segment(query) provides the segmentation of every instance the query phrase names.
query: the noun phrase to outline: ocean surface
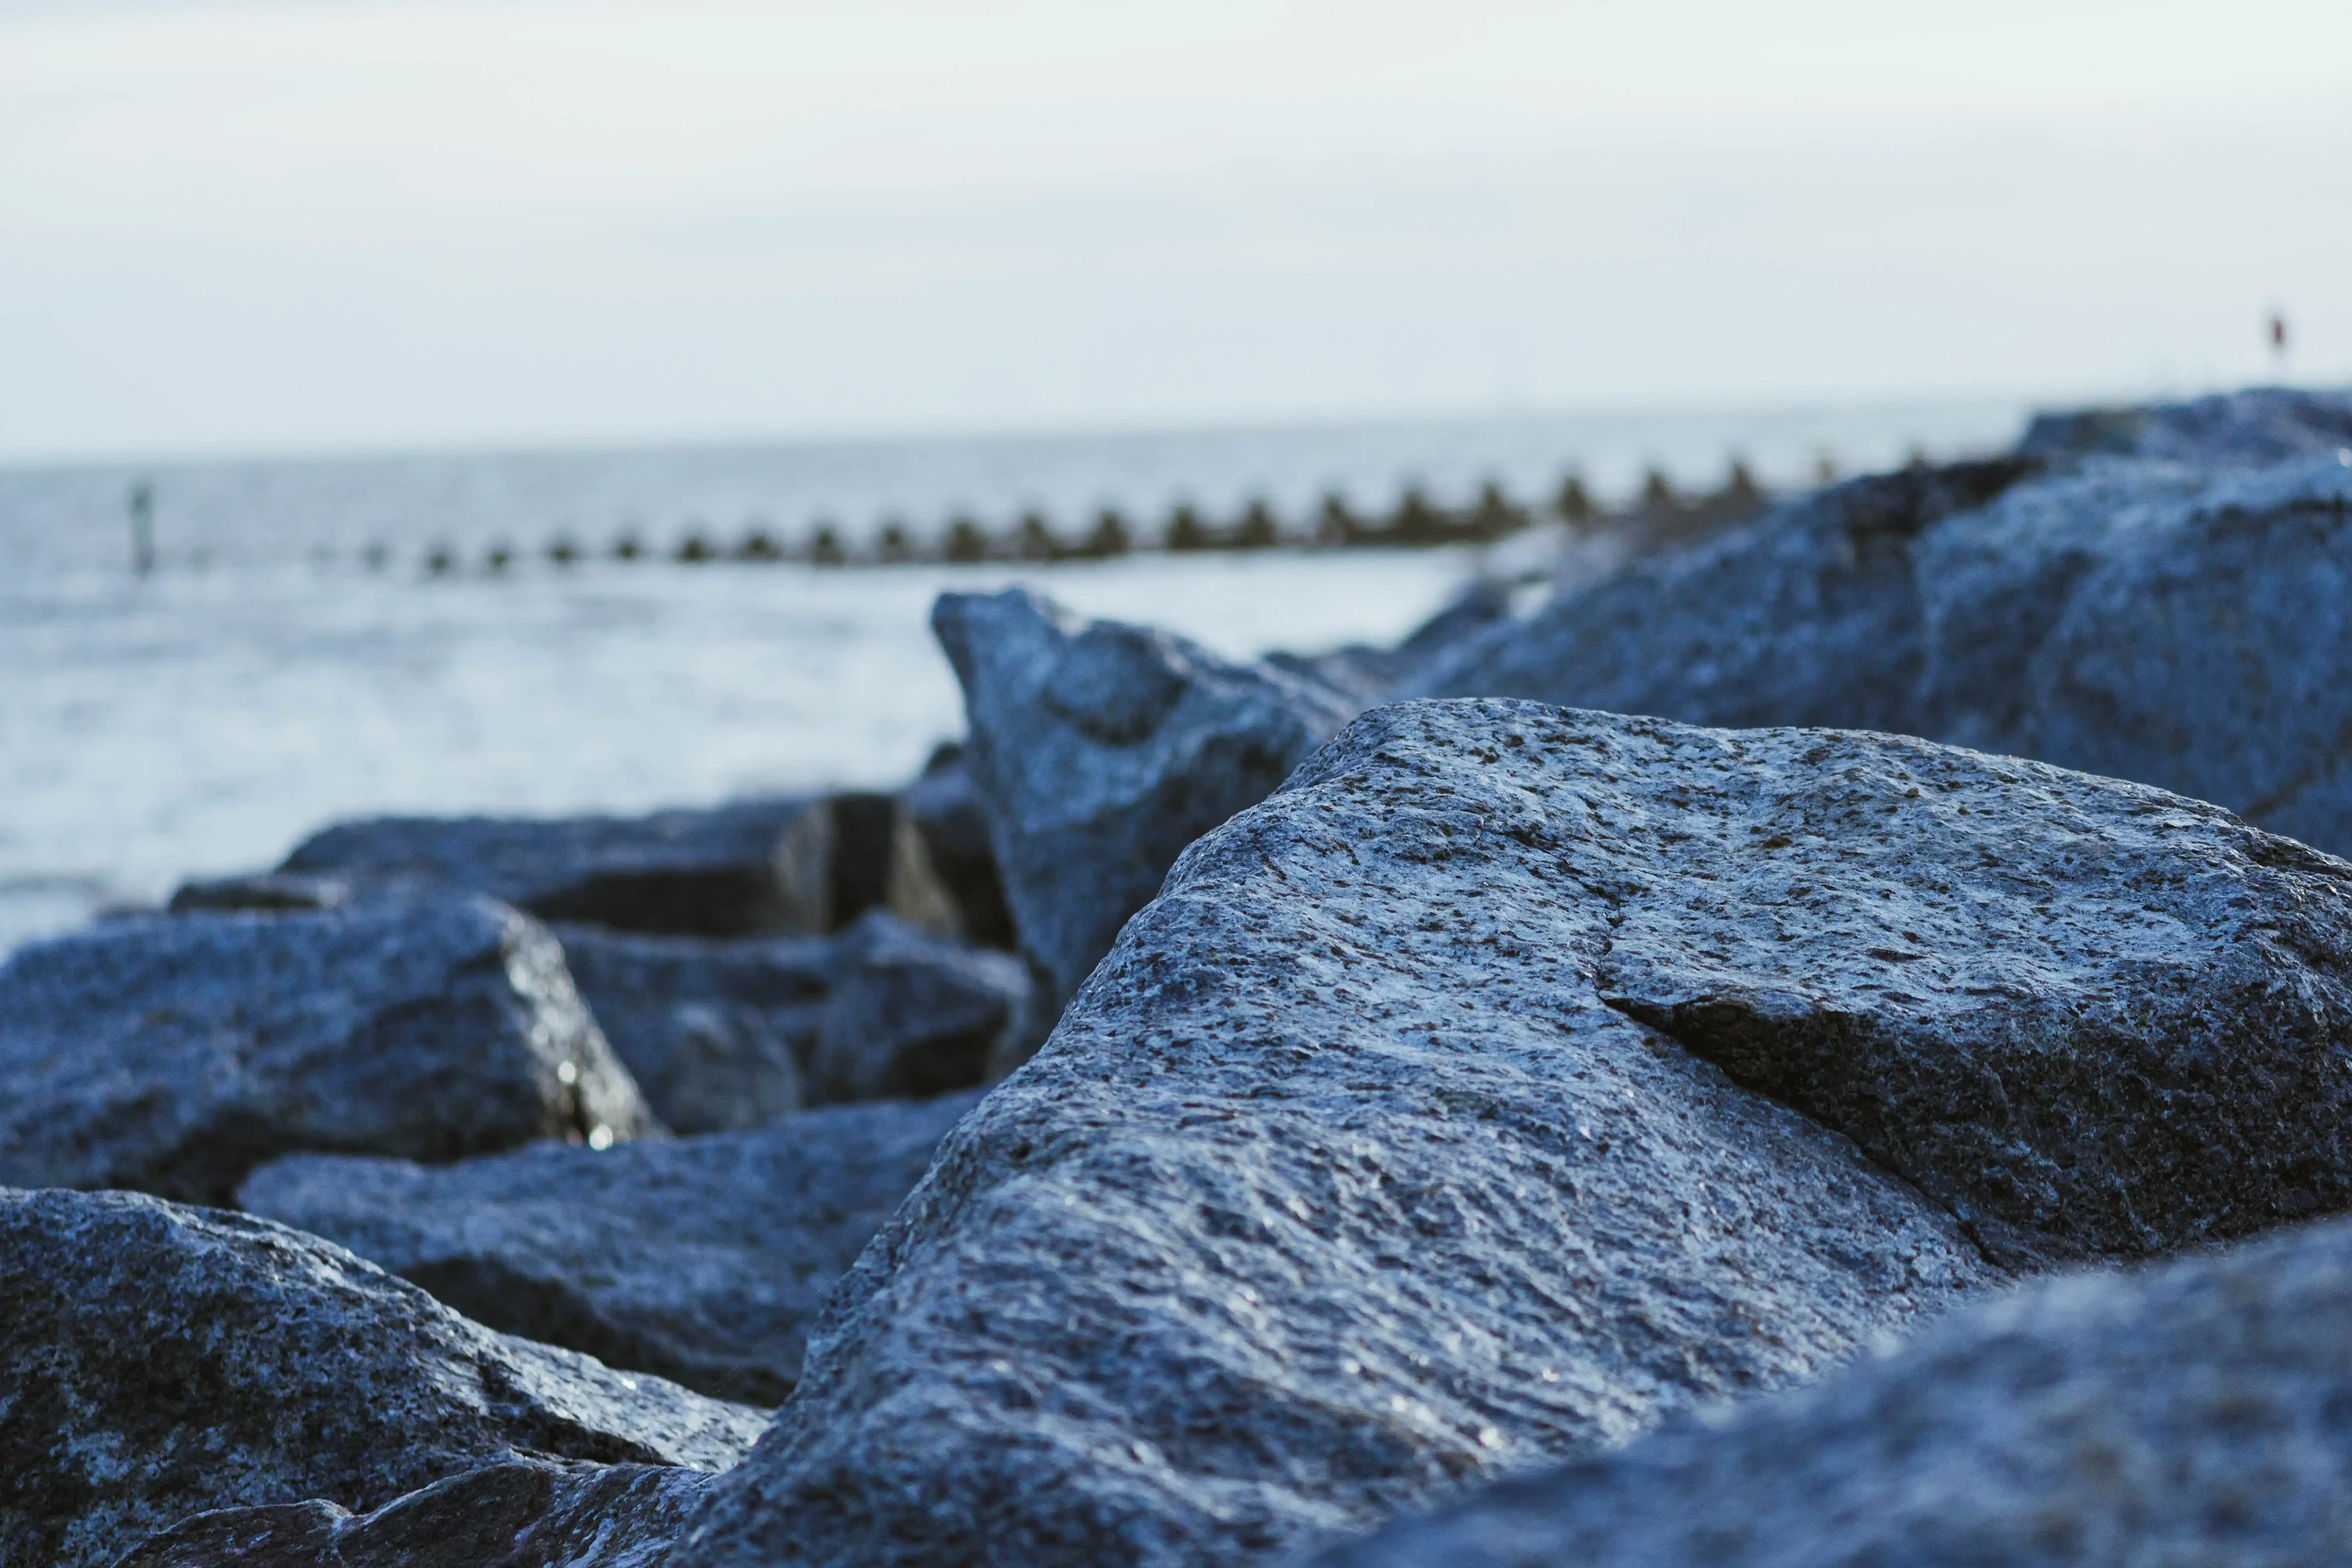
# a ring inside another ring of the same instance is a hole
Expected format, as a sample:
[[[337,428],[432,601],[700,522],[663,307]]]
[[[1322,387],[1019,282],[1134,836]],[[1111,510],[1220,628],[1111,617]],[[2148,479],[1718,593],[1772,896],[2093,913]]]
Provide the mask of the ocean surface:
[[[827,518],[852,542],[892,517],[922,533],[965,511],[996,526],[1030,506],[1074,521],[1109,503],[1147,522],[1181,498],[1218,513],[1261,496],[1297,516],[1334,488],[1370,510],[1412,482],[1447,499],[1493,479],[1523,496],[1547,495],[1572,469],[1605,496],[1627,492],[1654,463],[1693,489],[1713,484],[1738,453],[1770,482],[1798,483],[1825,453],[1848,470],[2001,447],[2021,428],[2023,405],[1979,402],[1832,410],[1576,417],[1103,437],[0,469],[0,952],[113,907],[156,902],[183,877],[266,866],[321,823],[366,812],[625,812],[821,784],[888,784],[961,726],[954,681],[927,634],[927,610],[938,591],[1031,582],[1083,612],[1165,625],[1232,657],[1397,638],[1448,601],[1482,565],[1472,549],[1164,556],[1021,567],[548,562],[542,546],[560,533],[593,546],[627,529],[657,549],[689,528],[723,539],[757,525],[786,536]],[[141,481],[152,486],[158,567],[144,578],[130,572],[126,496]],[[502,574],[481,569],[483,552],[504,542],[517,555]],[[438,546],[460,567],[435,577],[419,565]]]

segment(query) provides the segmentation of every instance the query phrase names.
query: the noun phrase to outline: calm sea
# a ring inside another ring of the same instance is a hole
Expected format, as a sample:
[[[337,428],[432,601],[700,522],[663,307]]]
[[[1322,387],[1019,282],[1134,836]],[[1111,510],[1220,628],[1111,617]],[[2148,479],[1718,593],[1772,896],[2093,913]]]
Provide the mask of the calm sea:
[[[368,812],[639,810],[767,789],[903,779],[961,723],[958,693],[925,628],[936,593],[1029,580],[1083,611],[1171,626],[1231,656],[1396,637],[1444,604],[1479,565],[1469,550],[1162,557],[1027,568],[918,566],[832,570],[791,564],[550,563],[538,548],[559,532],[593,543],[629,528],[656,546],[686,530],[793,531],[830,517],[848,538],[898,516],[919,532],[965,510],[995,524],[1031,506],[1072,521],[1109,502],[1147,521],[1180,498],[1218,511],[1261,495],[1296,516],[1333,488],[1369,510],[1412,482],[1447,498],[1495,479],[1522,496],[1549,493],[1571,468],[1603,494],[1626,491],[1653,463],[1701,489],[1738,453],[1769,479],[1794,480],[1826,453],[1847,468],[1997,447],[2017,432],[2021,405],[1975,403],[1835,410],[1540,418],[1108,437],[0,469],[0,952],[115,905],[160,900],[180,877],[268,864],[324,820]],[[137,482],[152,485],[160,569],[143,580],[129,573],[125,496]],[[454,549],[467,569],[427,578],[417,563],[436,543]],[[480,553],[502,540],[520,553],[503,575],[479,571]],[[386,551],[384,570],[362,565],[370,544]]]

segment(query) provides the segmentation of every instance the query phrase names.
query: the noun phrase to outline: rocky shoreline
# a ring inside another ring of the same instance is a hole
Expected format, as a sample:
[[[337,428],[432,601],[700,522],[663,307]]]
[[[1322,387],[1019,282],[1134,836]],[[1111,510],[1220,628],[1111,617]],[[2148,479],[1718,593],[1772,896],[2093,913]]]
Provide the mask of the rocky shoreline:
[[[818,795],[637,818],[384,820],[332,826],[270,871],[184,887],[169,911],[104,921],[0,964],[0,1568],[652,1568],[1673,1563],[2333,1563],[2351,1555],[2352,1029],[2352,397],[2258,390],[2186,405],[2041,420],[2001,458],[1864,477],[1773,504],[1751,522],[1561,579],[1532,610],[1479,593],[1402,646],[1232,663],[1154,628],[1079,620],[1028,591],[943,596],[932,624],[965,692],[969,735],[900,793]]]

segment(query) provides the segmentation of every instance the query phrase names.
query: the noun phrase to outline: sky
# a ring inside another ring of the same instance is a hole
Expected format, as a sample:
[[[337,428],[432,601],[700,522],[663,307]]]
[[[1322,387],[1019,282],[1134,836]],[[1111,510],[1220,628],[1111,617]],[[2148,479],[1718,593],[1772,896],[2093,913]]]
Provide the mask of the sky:
[[[1282,0],[856,0],[847,3],[278,0],[0,0],[0,459],[1140,426],[1577,408],[1795,404],[1979,393],[2053,397],[2166,395],[2261,379],[2352,382],[2352,5],[2301,0],[1973,0],[1966,5],[1850,0],[1288,5]],[[2291,357],[2276,362],[2263,340],[2272,310],[2290,321]]]

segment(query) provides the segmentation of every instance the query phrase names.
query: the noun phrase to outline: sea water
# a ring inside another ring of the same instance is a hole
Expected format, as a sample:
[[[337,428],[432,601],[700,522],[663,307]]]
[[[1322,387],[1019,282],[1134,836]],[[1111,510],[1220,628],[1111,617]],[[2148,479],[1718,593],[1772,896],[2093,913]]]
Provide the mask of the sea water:
[[[1456,495],[1491,476],[1527,494],[1571,468],[1629,483],[1643,461],[1744,450],[1771,477],[1829,447],[1854,466],[1996,446],[2014,435],[2021,409],[1958,404],[1943,407],[1618,422],[1517,421],[1140,437],[0,470],[0,952],[114,906],[152,904],[184,877],[265,867],[324,822],[369,812],[626,812],[821,784],[891,785],[961,730],[960,698],[926,625],[937,592],[1028,581],[1082,612],[1171,626],[1230,657],[1396,638],[1446,603],[1481,566],[1476,551],[1278,551],[1009,567],[585,561],[559,566],[530,542],[566,530],[590,542],[614,529],[741,528],[753,517],[929,518],[1117,503],[1139,514],[1181,494],[1220,507],[1257,493],[1298,510],[1332,487],[1370,501],[1409,481]],[[153,485],[158,568],[142,578],[129,571],[125,499],[141,480]],[[457,569],[429,576],[418,563],[435,542],[452,546]],[[485,571],[481,552],[500,538],[517,545],[504,572]]]

